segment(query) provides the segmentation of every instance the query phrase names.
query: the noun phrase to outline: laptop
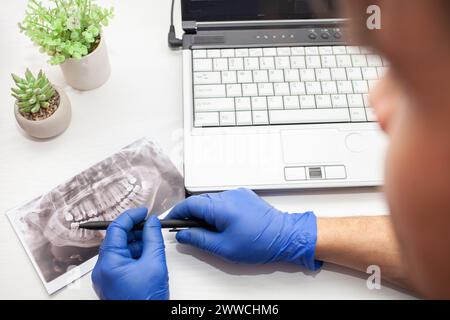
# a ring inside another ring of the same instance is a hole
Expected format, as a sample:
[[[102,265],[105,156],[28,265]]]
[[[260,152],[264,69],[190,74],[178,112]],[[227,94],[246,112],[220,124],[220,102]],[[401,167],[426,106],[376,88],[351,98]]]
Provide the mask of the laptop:
[[[387,68],[387,62],[367,49],[347,44],[346,19],[337,16],[336,1],[275,0],[182,0],[183,54],[184,161],[185,186],[190,193],[225,190],[244,186],[256,190],[278,190],[367,186],[377,186],[383,183],[383,167],[387,140],[380,130],[369,104],[368,93]]]

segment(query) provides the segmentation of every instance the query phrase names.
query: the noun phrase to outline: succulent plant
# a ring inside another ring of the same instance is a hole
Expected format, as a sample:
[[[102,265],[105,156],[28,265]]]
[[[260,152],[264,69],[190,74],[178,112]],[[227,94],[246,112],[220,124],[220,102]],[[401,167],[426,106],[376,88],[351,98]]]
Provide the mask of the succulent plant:
[[[38,113],[42,108],[47,109],[50,105],[49,100],[55,95],[55,89],[46,77],[42,70],[39,73],[36,78],[28,68],[25,74],[25,78],[21,78],[13,73],[12,77],[17,87],[15,88],[11,88],[12,96],[17,99],[17,106],[19,107],[19,111],[23,113]]]

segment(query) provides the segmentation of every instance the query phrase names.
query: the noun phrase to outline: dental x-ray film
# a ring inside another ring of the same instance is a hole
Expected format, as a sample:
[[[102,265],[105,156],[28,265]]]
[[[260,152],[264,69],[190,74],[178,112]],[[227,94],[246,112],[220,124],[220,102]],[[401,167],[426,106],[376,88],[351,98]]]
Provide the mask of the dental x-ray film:
[[[73,224],[89,221],[113,220],[124,211],[130,208],[144,206],[149,209],[150,214],[160,215],[185,198],[183,178],[167,156],[151,142],[146,139],[141,139],[79,174],[45,194],[21,206],[8,211],[7,215],[10,221],[46,288],[47,292],[51,294],[72,282],[91,270],[95,265],[99,248],[103,239],[105,231],[96,231],[73,228]]]

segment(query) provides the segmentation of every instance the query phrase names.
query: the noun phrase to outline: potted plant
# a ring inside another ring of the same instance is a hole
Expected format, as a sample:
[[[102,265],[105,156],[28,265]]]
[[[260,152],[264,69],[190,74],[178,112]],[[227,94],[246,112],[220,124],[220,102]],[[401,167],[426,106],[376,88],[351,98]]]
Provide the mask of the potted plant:
[[[12,74],[13,79],[17,87],[12,89],[12,96],[16,99],[14,111],[16,120],[22,129],[31,136],[38,138],[48,138],[56,136],[63,132],[69,125],[71,118],[71,104],[66,94],[62,89],[51,84],[42,71],[35,77],[28,69],[25,74],[25,78],[21,78],[16,75]]]
[[[72,87],[79,90],[91,90],[99,87],[107,81],[110,75],[110,64],[105,42],[102,32],[102,27],[107,26],[113,15],[113,9],[102,8],[94,3],[95,0],[49,0],[54,6],[46,7],[36,0],[29,0],[25,18],[19,25],[20,30],[30,38],[44,52],[51,56],[49,63],[53,65],[60,65],[66,81]]]

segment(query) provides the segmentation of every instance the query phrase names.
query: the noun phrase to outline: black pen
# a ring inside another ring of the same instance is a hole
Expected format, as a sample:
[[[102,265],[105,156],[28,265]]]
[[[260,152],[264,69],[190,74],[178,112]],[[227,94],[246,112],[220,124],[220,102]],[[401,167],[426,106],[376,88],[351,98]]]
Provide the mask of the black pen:
[[[169,219],[165,220],[160,220],[162,228],[167,229],[172,229],[168,232],[177,232],[182,229],[191,228],[199,228],[212,229],[212,227],[204,222],[195,220],[173,220]],[[78,228],[90,230],[106,230],[112,221],[88,221],[90,222],[79,223]],[[142,230],[146,221],[144,221],[135,225],[132,230]]]

